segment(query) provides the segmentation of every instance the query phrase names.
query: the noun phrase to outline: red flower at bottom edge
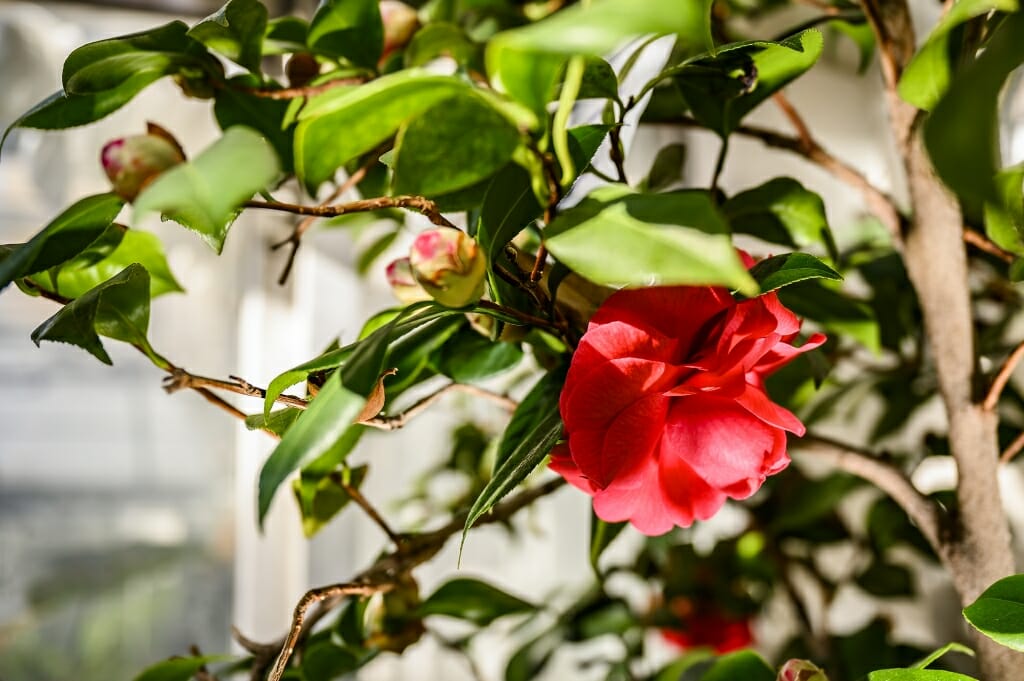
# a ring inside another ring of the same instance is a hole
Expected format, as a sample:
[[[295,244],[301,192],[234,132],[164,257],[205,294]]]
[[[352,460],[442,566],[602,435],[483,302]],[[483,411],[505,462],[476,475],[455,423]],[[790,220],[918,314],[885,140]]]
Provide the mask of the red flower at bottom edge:
[[[574,355],[560,399],[560,409],[569,441],[552,451],[551,467],[575,486],[594,497],[594,512],[606,522],[630,521],[639,531],[652,536],[714,516],[728,498],[745,499],[758,490],[768,476],[787,467],[786,431],[802,436],[806,429],[792,413],[769,400],[762,379],[798,355],[822,344],[826,337],[816,333],[800,348],[792,346],[801,322],[771,293],[738,302],[722,287],[659,287],[620,291],[610,297],[595,314]]]
[[[748,618],[732,618],[711,610],[698,610],[686,617],[679,628],[661,628],[661,634],[665,640],[683,649],[709,647],[722,654],[730,652],[750,646],[754,642]]]

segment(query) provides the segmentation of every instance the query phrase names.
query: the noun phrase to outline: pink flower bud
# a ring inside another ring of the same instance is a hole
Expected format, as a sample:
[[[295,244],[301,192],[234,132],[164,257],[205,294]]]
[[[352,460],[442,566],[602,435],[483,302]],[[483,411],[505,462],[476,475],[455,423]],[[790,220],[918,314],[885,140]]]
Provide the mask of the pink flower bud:
[[[384,29],[384,40],[382,60],[386,58],[390,53],[405,46],[419,28],[419,22],[417,12],[414,8],[396,0],[383,0],[379,3]]]
[[[397,299],[406,304],[418,302],[431,299],[431,297],[416,280],[411,269],[409,258],[400,258],[390,263],[386,269],[386,276],[393,293]]]
[[[486,261],[475,240],[457,229],[442,227],[422,232],[414,241],[410,255],[410,263],[413,274],[422,287],[438,302],[449,307],[463,307],[477,302],[483,296],[486,273]]]
[[[114,140],[106,144],[101,153],[101,162],[115,192],[127,201],[132,201],[146,185],[166,170],[184,161],[184,157],[179,147],[165,137],[157,134],[144,134]]]
[[[777,677],[777,681],[828,681],[825,672],[812,663],[806,660],[796,659],[789,659],[781,668]]]

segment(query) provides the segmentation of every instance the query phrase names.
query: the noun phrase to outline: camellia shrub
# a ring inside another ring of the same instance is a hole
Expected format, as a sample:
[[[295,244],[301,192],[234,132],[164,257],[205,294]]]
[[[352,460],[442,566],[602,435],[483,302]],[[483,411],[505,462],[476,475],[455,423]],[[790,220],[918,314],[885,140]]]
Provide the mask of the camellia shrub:
[[[112,191],[76,201],[24,243],[0,247],[0,285],[43,299],[33,340],[74,344],[107,364],[110,340],[131,344],[165,374],[167,391],[190,390],[280,441],[262,468],[255,497],[261,523],[271,504],[297,503],[309,535],[350,505],[382,529],[388,545],[360,571],[310,591],[296,605],[291,627],[276,641],[237,639],[247,653],[233,659],[192,655],[157,663],[138,679],[227,678],[329,680],[417,645],[444,616],[476,627],[448,648],[467,656],[475,633],[507,618],[527,622],[503,673],[507,681],[535,679],[558,650],[604,636],[615,642],[588,663],[588,678],[708,681],[927,681],[1024,680],[1024,576],[1016,576],[1010,529],[996,477],[1024,445],[1024,395],[1009,379],[1024,349],[1013,333],[1024,252],[1024,170],[1004,165],[998,152],[1000,92],[1024,59],[1024,16],[1015,0],[946,0],[938,24],[915,35],[907,0],[812,0],[789,6],[782,0],[432,0],[414,6],[388,0],[325,0],[311,17],[271,17],[259,0],[230,0],[219,12],[191,26],[178,22],[80,47],[65,60],[62,89],[23,115],[12,127],[64,130],[102,119],[161,78],[173,78],[184,96],[208,100],[224,134],[192,159],[158,123],[130,131],[96,152]],[[178,223],[220,253],[234,220],[245,210],[293,214],[294,228],[281,239],[283,278],[302,263],[301,244],[318,220],[368,212],[393,226],[359,260],[386,273],[397,303],[367,320],[358,338],[281,371],[264,389],[237,378],[198,377],[177,365],[146,339],[152,297],[180,289],[152,235],[132,227],[153,214]],[[536,604],[543,594],[514,594],[457,574],[431,593],[421,592],[414,574],[450,541],[471,541],[474,526],[508,522],[537,499],[557,491],[591,507],[591,587],[554,615]],[[429,417],[438,397],[459,390],[512,412],[502,433],[467,423],[455,430],[444,470],[465,480],[467,491],[416,532],[393,528],[360,489],[368,467],[346,463],[363,435]],[[866,77],[881,79],[889,125],[877,137],[901,162],[893,187],[881,187],[819,142],[783,89],[814,67],[829,41],[860,48]],[[963,640],[929,652],[892,639],[883,615],[854,632],[832,632],[821,618],[841,589],[856,588],[882,601],[918,597],[918,573],[927,567],[944,569],[963,609]],[[736,135],[791,153],[844,181],[871,220],[835,241],[820,198],[792,178],[770,176],[730,196],[718,184]],[[686,183],[684,147],[670,144],[643,161],[644,176],[627,176],[623,159],[632,130],[647,123],[710,131],[722,141],[713,177]],[[953,489],[923,494],[908,477],[925,457],[950,457],[959,474]],[[793,614],[786,639],[769,650],[754,635],[773,602]],[[728,507],[739,520],[712,542],[694,542],[695,530]],[[744,118],[759,105],[779,108],[792,131],[750,126]],[[945,415],[944,426],[921,434],[908,423],[928,404]],[[858,556],[846,570],[829,569],[819,550],[841,546]],[[603,550],[626,533],[645,537],[627,560]],[[649,663],[653,635],[680,652],[666,667]],[[403,232],[410,232],[407,258],[377,261]],[[619,575],[647,590],[643,605],[613,587]],[[247,414],[223,399],[226,392],[264,399]],[[843,504],[849,494],[866,490],[871,503]],[[835,428],[856,410],[858,427]]]

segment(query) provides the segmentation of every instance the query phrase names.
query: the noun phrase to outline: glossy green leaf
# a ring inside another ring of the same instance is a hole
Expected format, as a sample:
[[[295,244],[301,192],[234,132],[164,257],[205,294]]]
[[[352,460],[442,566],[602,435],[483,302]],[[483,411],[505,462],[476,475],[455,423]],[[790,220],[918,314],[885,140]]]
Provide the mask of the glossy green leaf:
[[[80,200],[65,210],[30,240],[14,250],[0,262],[0,291],[15,280],[62,264],[70,260],[86,249],[107,230],[123,207],[123,200],[111,193],[90,196]]]
[[[525,601],[482,581],[469,578],[457,578],[443,584],[420,605],[417,613],[422,616],[444,615],[468,621],[480,626],[486,626],[500,617],[527,612],[535,610],[535,606]]]
[[[950,652],[958,652],[973,657],[975,654],[972,649],[960,643],[955,642],[951,642],[934,651],[913,665],[914,669],[923,669],[928,667],[942,657]]]
[[[957,0],[944,15],[904,69],[900,78],[898,89],[900,96],[906,101],[924,110],[931,110],[947,91],[954,76],[959,55],[954,51],[953,30],[972,19],[993,11],[1014,12],[1018,10],[1018,0]]]
[[[686,146],[677,143],[665,146],[659,150],[653,161],[648,175],[642,183],[642,188],[646,191],[655,192],[663,190],[681,182],[683,178],[683,170],[686,158]]]
[[[454,77],[430,75],[418,68],[384,76],[359,87],[333,89],[311,100],[300,115],[295,134],[295,171],[311,195],[324,182],[330,180],[338,169],[354,158],[373,149],[395,134],[403,123],[421,114],[438,103],[471,87],[464,81]]]
[[[810,69],[816,62],[823,48],[823,39],[819,31],[810,29],[778,43],[764,42],[739,43],[723,48],[714,56],[705,56],[686,62],[675,70],[675,80],[686,103],[695,118],[703,125],[715,131],[723,138],[735,130],[746,115],[773,94]]]
[[[383,25],[377,0],[322,0],[309,25],[307,43],[313,52],[331,57],[348,59],[354,64],[368,68],[375,68],[383,50]]]
[[[175,658],[158,663],[149,667],[135,677],[134,681],[190,681],[201,668],[209,663],[224,660],[226,656],[210,655],[212,656],[189,657]]]
[[[302,517],[303,530],[306,537],[312,537],[348,505],[352,498],[342,482],[347,476],[345,482],[349,487],[359,490],[364,480],[368,467],[364,465],[347,470],[335,471],[325,474],[314,474],[304,471],[293,482],[293,489]]]
[[[886,669],[870,672],[867,677],[867,681],[978,681],[973,677],[948,671],[921,669]]]
[[[502,33],[494,37],[486,48],[487,71],[503,90],[535,111],[542,111],[553,95],[556,83],[567,58],[574,55],[603,57],[632,38],[652,33],[677,35],[677,49],[685,54],[693,54],[705,49],[711,49],[709,22],[710,0],[681,3],[672,0],[594,0],[589,6],[575,5],[533,24]]]
[[[872,310],[867,304],[824,286],[818,281],[808,280],[779,290],[780,301],[799,316],[818,322],[828,330],[834,331],[839,335],[850,337],[874,352],[878,352],[881,346],[879,323]]]
[[[443,22],[429,24],[418,30],[404,50],[403,58],[406,67],[422,66],[439,57],[447,56],[464,66],[476,61],[482,49],[468,37],[463,29],[456,24]]]
[[[459,383],[473,383],[504,372],[517,365],[523,359],[523,352],[517,344],[490,340],[471,329],[465,329],[443,345],[436,360],[436,366],[439,371]]]
[[[275,410],[265,417],[262,412],[247,416],[245,422],[247,429],[252,430],[266,429],[281,437],[301,414],[303,410],[295,407],[286,407],[286,408]]]
[[[301,681],[333,681],[340,678],[344,678],[360,668],[374,656],[372,652],[335,645],[332,641],[326,640],[313,642],[303,651]]]
[[[1024,652],[1024,575],[1015,575],[1000,580],[989,587],[970,605],[963,612],[964,616],[971,625],[1000,644],[1018,651]]]
[[[804,253],[790,253],[770,257],[759,261],[750,269],[750,273],[759,284],[763,294],[793,284],[811,279],[822,279],[841,280],[842,276],[830,267],[815,257]]]
[[[577,206],[562,213],[545,231],[547,248],[557,258],[576,272],[596,283],[610,286],[695,285],[725,285],[739,290],[746,295],[755,295],[759,290],[733,248],[727,225],[706,193],[693,191],[651,195],[637,194],[622,186],[612,186],[597,190]],[[608,253],[616,253],[616,258],[609,258]]]
[[[924,124],[924,141],[936,171],[945,183],[962,199],[970,202],[999,204],[1002,199],[996,176],[1001,167],[997,142],[998,137],[997,110],[1000,91],[1009,74],[1024,61],[1024,12],[1008,16],[994,31],[980,56],[961,70]]]
[[[254,129],[265,137],[276,150],[283,172],[291,172],[294,159],[293,137],[294,125],[285,125],[285,118],[289,105],[287,101],[257,96],[246,92],[246,88],[258,87],[260,83],[259,78],[249,74],[230,79],[226,87],[218,89],[215,94],[213,111],[218,124],[223,131],[235,126],[244,126]]]
[[[491,262],[518,233],[543,213],[543,208],[533,191],[529,172],[517,164],[509,164],[493,177],[482,202],[480,223],[476,238]]]
[[[32,339],[38,346],[43,340],[67,343],[79,346],[106,364],[112,363],[100,340],[100,335],[129,343],[141,349],[157,366],[166,367],[167,362],[153,351],[147,339],[150,305],[150,278],[145,269],[138,264],[130,266],[114,277],[67,304],[32,332]]]
[[[591,57],[586,59],[577,99],[601,98],[619,101],[618,85],[618,78],[615,72],[608,62],[599,57]]]
[[[336,372],[328,379],[316,397],[288,430],[261,469],[258,485],[258,519],[261,527],[276,491],[285,480],[305,463],[319,456],[335,444],[350,426],[361,411],[365,403],[364,397],[342,386],[341,375]]]
[[[748,650],[743,650],[723,655],[715,659],[713,663],[704,670],[702,674],[696,677],[700,681],[737,681],[741,679],[745,681],[775,681],[775,673],[769,665],[755,652]]]
[[[831,254],[835,249],[823,202],[819,195],[806,189],[797,180],[781,176],[755,188],[737,194],[726,201],[722,206],[722,211],[728,220],[734,232],[750,234],[767,241],[803,248],[815,245],[824,245]]]
[[[518,485],[538,467],[561,437],[562,423],[560,414],[555,410],[546,414],[536,425],[517,445],[504,462],[496,469],[492,478],[471,506],[464,527],[462,540],[464,544],[466,535],[475,522]]]
[[[1024,163],[997,173],[996,182],[1001,200],[985,202],[984,209],[985,230],[990,239],[1002,248],[1018,255],[1024,255]]]
[[[465,188],[489,178],[508,162],[520,141],[519,133],[509,120],[483,100],[467,92],[439,102],[404,126],[398,136],[395,149],[394,190],[396,194],[422,195],[431,197]]]
[[[258,0],[229,0],[221,9],[199,22],[188,31],[189,36],[254,73],[260,73],[263,37],[267,27],[268,17],[267,8]]]
[[[144,213],[156,211],[198,233],[217,253],[221,252],[229,228],[243,204],[256,193],[264,189],[279,176],[280,168],[275,152],[263,137],[248,127],[236,126],[225,131],[222,137],[192,160],[178,165],[161,175],[144,189],[135,202],[136,221]]]
[[[500,440],[494,466],[495,472],[501,468],[529,435],[548,414],[558,411],[559,399],[565,376],[565,371],[556,369],[542,376],[520,402],[513,414]]]
[[[307,51],[306,45],[309,25],[304,19],[294,16],[284,16],[271,19],[267,22],[261,50],[264,56],[303,52]]]

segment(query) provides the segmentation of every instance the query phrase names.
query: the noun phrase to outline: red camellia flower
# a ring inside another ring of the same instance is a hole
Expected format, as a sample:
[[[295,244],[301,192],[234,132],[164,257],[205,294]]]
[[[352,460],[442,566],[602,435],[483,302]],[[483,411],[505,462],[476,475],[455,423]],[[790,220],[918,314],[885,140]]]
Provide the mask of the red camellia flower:
[[[661,628],[661,634],[665,640],[683,649],[702,648],[710,648],[718,653],[723,654],[750,646],[753,642],[749,617],[731,616],[721,612],[711,603],[695,607],[688,599],[674,599],[671,609],[680,619],[679,626]]]
[[[559,402],[568,441],[552,452],[551,468],[594,498],[594,513],[607,522],[629,521],[640,531],[651,536],[713,516],[728,498],[745,499],[758,490],[766,478],[787,467],[786,431],[802,436],[806,429],[792,413],[769,400],[762,379],[801,353],[823,344],[825,337],[817,333],[799,348],[792,345],[801,323],[772,293],[737,302],[726,289],[710,287],[657,287],[620,291],[612,295],[595,314],[574,355]]]

